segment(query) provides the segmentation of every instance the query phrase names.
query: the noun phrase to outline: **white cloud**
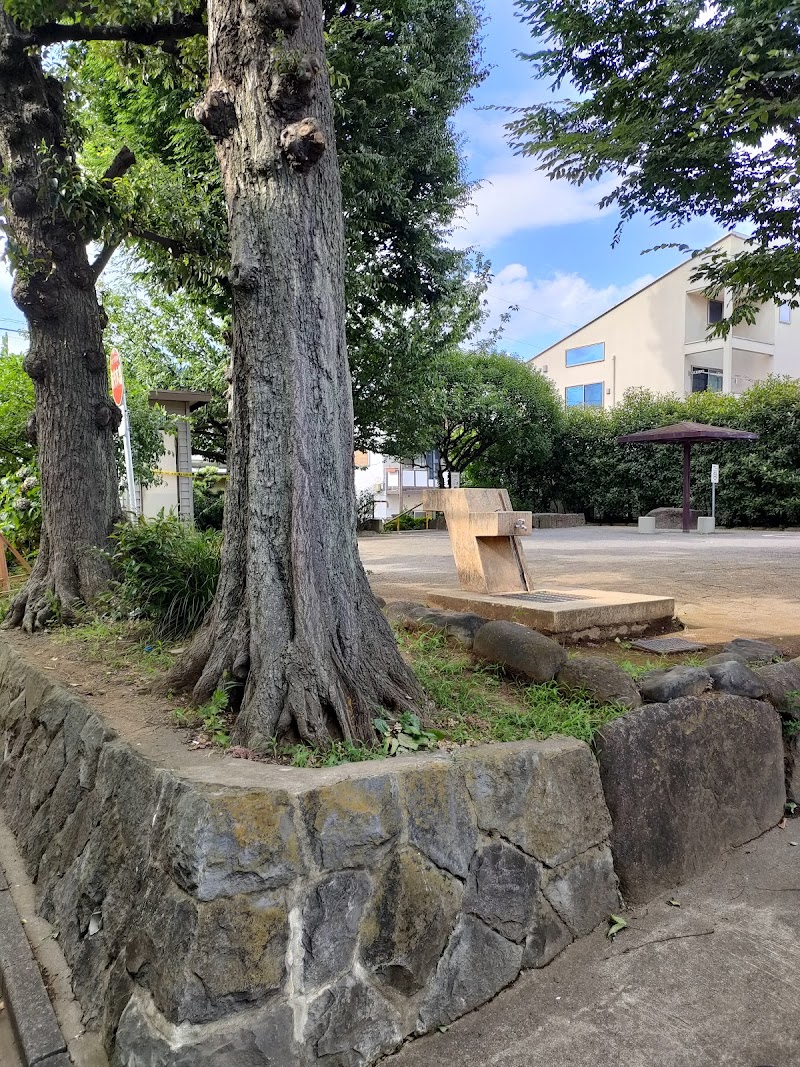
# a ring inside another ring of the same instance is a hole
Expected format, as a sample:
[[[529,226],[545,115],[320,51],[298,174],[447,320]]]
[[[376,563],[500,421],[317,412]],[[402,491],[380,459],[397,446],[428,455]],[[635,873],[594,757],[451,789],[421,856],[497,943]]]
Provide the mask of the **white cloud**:
[[[494,276],[486,294],[490,314],[485,330],[498,326],[504,313],[509,311],[510,317],[500,342],[526,359],[653,281],[654,275],[645,274],[625,285],[613,284],[597,289],[578,273],[557,272],[547,277],[531,278],[527,267],[519,262],[507,265]]]
[[[503,169],[492,170],[473,193],[472,202],[462,213],[452,239],[458,247],[475,246],[486,251],[506,238],[523,231],[599,219],[603,213],[597,204],[613,187],[614,182],[588,183],[580,187],[561,180],[550,181],[533,160],[521,158],[503,162]]]

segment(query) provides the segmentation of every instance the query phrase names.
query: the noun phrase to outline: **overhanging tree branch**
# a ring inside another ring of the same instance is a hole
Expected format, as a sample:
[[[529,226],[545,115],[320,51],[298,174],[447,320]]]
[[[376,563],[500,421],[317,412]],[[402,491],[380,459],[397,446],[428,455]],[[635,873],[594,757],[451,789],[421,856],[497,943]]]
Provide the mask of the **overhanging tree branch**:
[[[74,41],[123,41],[144,45],[153,45],[207,34],[207,28],[204,20],[200,14],[186,15],[168,22],[143,23],[126,26],[110,24],[84,25],[77,23],[47,23],[29,30],[22,35],[23,44],[43,46]]]
[[[132,150],[126,146],[123,146],[116,155],[106,170],[101,180],[104,186],[111,186],[114,181],[122,177],[136,162],[136,157]]]
[[[174,256],[184,255],[190,251],[189,245],[181,241],[155,232],[148,229],[129,228],[128,232],[129,236],[155,244],[168,250]]]
[[[109,262],[114,253],[119,246],[119,241],[106,242],[101,251],[91,265],[91,273],[96,282]]]

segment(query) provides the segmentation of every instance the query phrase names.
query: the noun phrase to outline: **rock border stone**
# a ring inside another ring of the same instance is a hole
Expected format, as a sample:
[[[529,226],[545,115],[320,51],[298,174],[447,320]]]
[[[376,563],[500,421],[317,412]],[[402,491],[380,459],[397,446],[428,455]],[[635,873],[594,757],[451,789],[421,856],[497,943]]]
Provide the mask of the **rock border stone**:
[[[70,692],[40,673],[0,639],[0,727],[5,758],[0,765],[0,801],[36,887],[41,912],[57,929],[87,1025],[112,1042],[114,1067],[238,1067],[249,1062],[278,1067],[309,1067],[317,1063],[368,1067],[412,1034],[424,1032],[482,1004],[516,978],[523,966],[540,966],[620,905],[609,841],[610,821],[595,760],[588,745],[570,738],[500,744],[315,770],[215,761],[211,781],[202,768],[173,771],[154,766]],[[513,879],[524,875],[524,900],[513,893]]]

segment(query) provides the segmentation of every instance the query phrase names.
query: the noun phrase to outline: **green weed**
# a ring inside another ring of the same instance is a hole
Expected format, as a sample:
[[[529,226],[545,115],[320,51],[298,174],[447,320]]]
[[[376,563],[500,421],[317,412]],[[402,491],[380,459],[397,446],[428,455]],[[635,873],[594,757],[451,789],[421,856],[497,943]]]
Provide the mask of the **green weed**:
[[[438,731],[444,731],[447,738],[457,744],[512,741],[530,738],[543,739],[558,734],[574,736],[590,743],[601,727],[626,712],[621,706],[599,706],[576,693],[565,697],[554,684],[532,685],[504,678],[500,666],[476,662],[468,653],[453,650],[439,634],[400,632],[398,639],[426,693],[435,705],[428,718]]]

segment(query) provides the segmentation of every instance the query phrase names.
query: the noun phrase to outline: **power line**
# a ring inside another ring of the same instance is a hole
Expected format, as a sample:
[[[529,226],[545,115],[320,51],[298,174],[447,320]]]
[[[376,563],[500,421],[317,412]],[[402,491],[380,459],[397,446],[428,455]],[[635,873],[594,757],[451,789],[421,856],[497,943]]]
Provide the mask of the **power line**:
[[[579,324],[556,317],[540,311],[529,306],[516,303],[510,304],[498,297],[487,293],[483,295],[488,299],[493,300],[497,302],[506,304],[507,309],[511,310],[515,308],[527,310],[533,313],[571,327],[577,329]]]

